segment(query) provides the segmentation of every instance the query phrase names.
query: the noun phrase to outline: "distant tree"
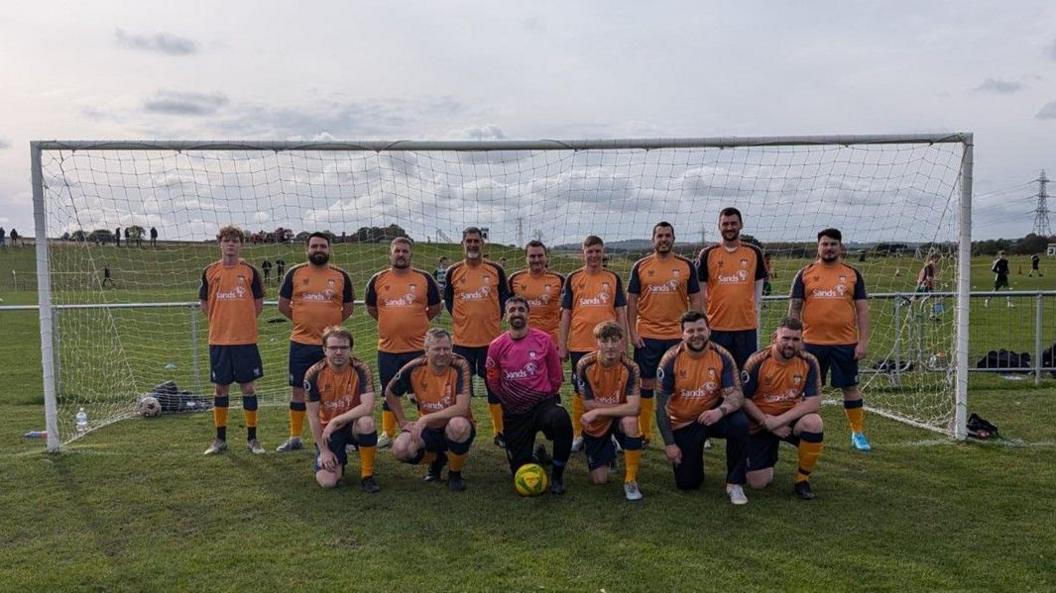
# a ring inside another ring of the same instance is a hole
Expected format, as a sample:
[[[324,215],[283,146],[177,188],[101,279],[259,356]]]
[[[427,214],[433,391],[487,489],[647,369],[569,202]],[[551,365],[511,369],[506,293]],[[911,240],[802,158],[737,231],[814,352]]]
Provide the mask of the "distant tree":
[[[308,231],[302,231],[298,233],[293,239],[295,242],[302,243],[306,241],[310,234]]]
[[[85,242],[87,239],[87,234],[82,230],[77,228],[70,236],[71,240],[79,242]]]
[[[69,241],[71,238],[70,232],[66,232],[61,236],[61,240],[65,241]]]
[[[762,247],[762,243],[757,239],[753,236],[748,234],[743,233],[740,235],[740,239],[742,242],[758,246],[758,247]]]
[[[136,225],[131,226],[127,227],[128,236],[134,240],[138,240],[143,238],[146,234],[146,230],[142,226]]]
[[[112,242],[114,239],[113,231],[109,229],[95,229],[88,236],[88,240],[97,244],[104,244]]]
[[[1050,239],[1044,236],[1031,233],[1014,243],[1011,249],[1013,254],[1024,255],[1028,255],[1038,253],[1045,253]]]

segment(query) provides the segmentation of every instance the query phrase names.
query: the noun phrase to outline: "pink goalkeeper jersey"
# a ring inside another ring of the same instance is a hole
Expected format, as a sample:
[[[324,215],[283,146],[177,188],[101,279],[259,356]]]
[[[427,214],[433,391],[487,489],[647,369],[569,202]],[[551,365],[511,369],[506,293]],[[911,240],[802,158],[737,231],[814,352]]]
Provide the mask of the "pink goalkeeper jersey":
[[[530,327],[527,335],[520,339],[513,339],[508,332],[502,334],[489,344],[486,366],[486,380],[488,385],[498,397],[505,411],[511,414],[525,413],[542,401],[557,397],[563,381],[563,373],[560,359],[549,333]]]

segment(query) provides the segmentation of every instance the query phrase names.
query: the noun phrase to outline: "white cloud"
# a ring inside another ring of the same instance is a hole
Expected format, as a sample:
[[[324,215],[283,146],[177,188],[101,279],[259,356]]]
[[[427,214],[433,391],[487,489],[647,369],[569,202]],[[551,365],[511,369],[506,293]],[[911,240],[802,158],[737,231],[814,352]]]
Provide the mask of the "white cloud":
[[[1001,94],[1012,94],[1021,90],[1025,87],[1022,83],[991,78],[988,78],[973,90],[981,92],[991,92]]]
[[[205,94],[201,93],[162,90],[143,102],[143,110],[150,113],[169,115],[188,115],[197,116],[214,114],[222,107],[228,103],[228,98],[220,93]]]
[[[197,53],[200,49],[200,45],[191,39],[164,32],[147,35],[132,33],[118,27],[115,32],[115,39],[119,45],[130,49],[164,54],[172,56],[182,56]]]

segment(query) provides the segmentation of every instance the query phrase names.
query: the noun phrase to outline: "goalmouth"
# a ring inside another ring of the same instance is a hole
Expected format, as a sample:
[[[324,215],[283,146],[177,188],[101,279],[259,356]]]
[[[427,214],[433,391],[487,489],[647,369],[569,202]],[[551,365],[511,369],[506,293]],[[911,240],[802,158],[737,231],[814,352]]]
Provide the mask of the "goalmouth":
[[[842,229],[849,263],[861,270],[872,298],[873,338],[863,370],[862,388],[867,405],[879,414],[960,439],[966,438],[973,142],[972,133],[587,140],[284,142],[228,141],[32,141],[31,158],[47,447],[52,453],[77,436],[73,416],[84,407],[94,428],[131,416],[139,395],[167,379],[202,392],[198,354],[204,345],[205,321],[196,317],[196,285],[203,266],[216,259],[215,232],[230,223],[263,238],[244,247],[243,257],[258,267],[263,260],[297,264],[304,254],[271,230],[330,231],[335,237],[334,262],[350,273],[358,298],[368,277],[388,264],[376,241],[402,230],[416,242],[414,265],[431,272],[439,255],[458,255],[448,240],[469,225],[488,227],[493,258],[508,258],[507,273],[524,267],[517,253],[527,239],[542,238],[553,251],[553,267],[564,273],[578,266],[572,247],[590,233],[601,236],[609,247],[610,267],[622,275],[644,251],[653,224],[668,219],[677,230],[676,252],[691,258],[713,237],[718,210],[733,205],[744,213],[745,232],[774,258],[774,295],[786,295],[794,272],[813,257],[809,248],[820,228]],[[284,327],[267,325],[260,322],[265,375],[258,387],[263,403],[286,401]],[[940,287],[927,305],[912,289],[921,262],[884,250],[894,244],[943,255]],[[362,358],[373,366],[374,325],[361,311],[348,320]],[[156,247],[113,243],[106,238],[112,229],[135,229],[134,239],[153,226],[162,230],[162,241]],[[774,329],[785,303],[774,296],[762,313],[760,336]],[[273,279],[266,292],[272,300],[278,285]]]

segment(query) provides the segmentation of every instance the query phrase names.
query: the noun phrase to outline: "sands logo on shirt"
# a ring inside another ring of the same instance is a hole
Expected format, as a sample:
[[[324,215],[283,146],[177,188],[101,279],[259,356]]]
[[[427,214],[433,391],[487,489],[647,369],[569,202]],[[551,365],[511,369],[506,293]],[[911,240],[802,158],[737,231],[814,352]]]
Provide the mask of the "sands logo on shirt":
[[[677,292],[679,287],[679,281],[677,277],[660,284],[651,284],[647,287],[649,292],[655,294],[669,294]],[[677,270],[675,272],[677,276]]]
[[[771,393],[763,395],[760,402],[769,403],[777,403],[792,402],[799,399],[800,393],[798,389],[789,389],[783,392]]]
[[[236,286],[230,291],[217,291],[214,298],[218,301],[229,301],[242,299],[246,296],[247,290],[242,286]]]
[[[812,297],[828,299],[837,299],[842,298],[846,295],[847,291],[846,285],[841,283],[836,285],[831,289],[827,290],[819,288],[815,288],[811,292]]]
[[[697,399],[710,398],[714,396],[718,389],[717,383],[711,382],[707,382],[694,389],[684,389],[680,392],[680,396],[684,399]]]
[[[503,379],[510,380],[527,379],[535,376],[538,371],[538,366],[534,361],[530,361],[518,370],[503,370]],[[532,354],[534,357],[534,352]]]
[[[732,274],[722,274],[718,275],[718,280],[719,284],[741,284],[747,282],[749,278],[749,272],[745,269],[741,269]]]
[[[491,286],[484,285],[474,291],[461,292],[459,295],[460,300],[465,301],[479,301],[488,299],[491,293]]]
[[[581,306],[607,306],[609,302],[610,297],[607,291],[608,286],[607,283],[603,286],[603,291],[592,297],[580,297],[577,303]]]

